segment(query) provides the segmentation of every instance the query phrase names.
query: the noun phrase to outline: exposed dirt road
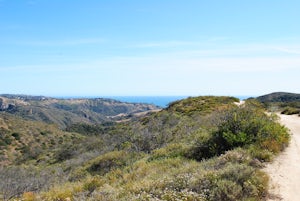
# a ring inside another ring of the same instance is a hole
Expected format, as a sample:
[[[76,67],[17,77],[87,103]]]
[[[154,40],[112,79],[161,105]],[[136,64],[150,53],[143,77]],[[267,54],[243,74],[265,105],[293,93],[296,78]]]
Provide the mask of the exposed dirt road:
[[[268,164],[265,170],[270,176],[270,192],[271,194],[268,200],[273,201],[300,201],[300,118],[296,115],[289,116],[287,115],[279,115],[281,119],[281,123],[285,125],[288,129],[289,128],[292,134],[290,144],[283,153],[278,156],[272,163]]]

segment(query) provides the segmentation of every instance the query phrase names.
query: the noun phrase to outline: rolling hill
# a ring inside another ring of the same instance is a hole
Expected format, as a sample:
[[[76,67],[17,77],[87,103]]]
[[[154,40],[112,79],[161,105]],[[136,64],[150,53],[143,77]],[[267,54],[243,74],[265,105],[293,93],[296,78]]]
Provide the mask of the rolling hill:
[[[257,97],[256,99],[260,102],[269,110],[279,112],[283,114],[287,114],[290,115],[295,114],[299,114],[300,116],[300,94],[281,92],[276,92],[274,93],[273,93]]]
[[[171,103],[168,108],[124,121],[91,124],[93,122],[76,121],[64,131],[54,124],[50,124],[42,121],[31,120],[14,108],[29,108],[36,109],[38,104],[51,112],[53,105],[58,102],[63,109],[55,107],[55,111],[77,111],[87,102],[74,103],[76,109],[70,110],[63,107],[73,108],[68,103],[61,104],[64,100],[53,99],[44,97],[14,98],[5,96],[2,100],[2,111],[0,115],[0,150],[3,156],[0,166],[0,197],[4,200],[11,200],[17,198],[24,200],[163,200],[265,200],[267,194],[268,178],[266,174],[261,171],[264,161],[270,161],[275,154],[283,150],[288,143],[289,137],[287,130],[276,122],[276,117],[267,115],[264,110],[253,100],[248,100],[241,106],[234,104],[240,100],[233,97],[220,97],[212,96],[192,97]]]
[[[300,94],[293,93],[281,92],[275,92],[273,93],[257,97],[256,99],[263,103],[274,102],[288,103],[293,102],[300,102]]]
[[[28,120],[9,114],[0,113],[0,151],[1,155],[0,162],[0,166],[4,165],[24,163],[31,160],[37,160],[42,161],[52,157],[52,152],[59,147],[64,145],[69,142],[75,143],[82,139],[80,135],[75,133],[65,132],[59,129],[56,125],[47,123]]]
[[[4,112],[16,115],[30,120],[34,120],[57,124],[61,128],[65,128],[75,123],[81,122],[92,124],[97,123],[101,123],[109,121],[116,121],[123,120],[142,113],[160,109],[160,108],[154,105],[137,103],[125,103],[111,99],[98,98],[88,99],[60,99],[41,96],[15,95],[7,95],[0,95],[0,112]]]

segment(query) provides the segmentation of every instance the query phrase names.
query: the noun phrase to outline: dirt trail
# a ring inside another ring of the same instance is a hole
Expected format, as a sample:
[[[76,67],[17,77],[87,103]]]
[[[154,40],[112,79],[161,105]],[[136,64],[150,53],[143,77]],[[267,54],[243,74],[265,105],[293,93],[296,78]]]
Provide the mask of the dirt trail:
[[[271,194],[268,200],[273,201],[299,201],[300,199],[300,118],[296,115],[289,116],[287,115],[279,115],[281,119],[281,123],[285,125],[288,129],[289,128],[292,134],[290,144],[283,153],[278,156],[274,161],[266,166],[265,170],[270,176],[270,192]]]

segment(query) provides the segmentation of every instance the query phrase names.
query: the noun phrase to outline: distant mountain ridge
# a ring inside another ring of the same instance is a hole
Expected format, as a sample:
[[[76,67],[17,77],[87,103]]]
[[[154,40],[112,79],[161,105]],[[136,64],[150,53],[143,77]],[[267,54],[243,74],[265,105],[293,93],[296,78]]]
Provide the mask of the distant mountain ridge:
[[[40,96],[20,95],[4,94],[0,96],[0,112],[5,112],[19,116],[27,119],[40,121],[57,124],[59,127],[64,128],[75,123],[81,122],[88,123],[101,123],[109,121],[123,120],[140,113],[151,112],[149,111],[160,109],[159,107],[150,104],[132,103],[127,103],[105,98],[79,98],[63,99]]]
[[[268,94],[261,96],[257,97],[256,99],[263,103],[270,102],[285,102],[283,103],[292,102],[296,102],[300,101],[300,94],[284,92],[273,92],[275,93]]]
[[[300,94],[283,92],[276,92],[274,93],[273,93],[257,97],[256,99],[260,102],[269,110],[275,112],[280,112],[281,114],[285,114],[289,115],[298,114],[300,117]]]

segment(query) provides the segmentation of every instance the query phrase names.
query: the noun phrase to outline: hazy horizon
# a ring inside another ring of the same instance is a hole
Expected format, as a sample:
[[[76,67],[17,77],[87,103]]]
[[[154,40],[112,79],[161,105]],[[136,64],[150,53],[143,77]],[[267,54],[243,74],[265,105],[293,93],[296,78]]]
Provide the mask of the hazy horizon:
[[[255,97],[263,95],[265,95],[266,94],[254,95],[235,95],[217,94],[207,94],[189,95],[54,95],[36,94],[28,94],[20,93],[16,94],[8,93],[1,93],[0,96],[3,95],[11,95],[30,96],[40,96],[56,98],[63,98],[61,99],[68,98],[100,98],[119,97],[130,97],[128,98],[137,97],[146,97],[144,98],[151,97],[188,97],[207,96],[224,96],[243,97]]]
[[[159,106],[163,108],[167,107],[169,104],[175,101],[184,99],[190,97],[195,97],[193,96],[45,96],[47,97],[61,99],[65,100],[72,99],[93,99],[98,98],[111,99],[123,102],[132,103],[140,103],[153,104]],[[255,96],[232,96],[242,100],[252,97],[257,97]],[[14,94],[15,95],[25,95],[26,97],[26,94]],[[14,95],[12,94],[4,94],[5,95]],[[0,96],[3,95],[1,93]],[[42,96],[44,95],[39,95]]]

